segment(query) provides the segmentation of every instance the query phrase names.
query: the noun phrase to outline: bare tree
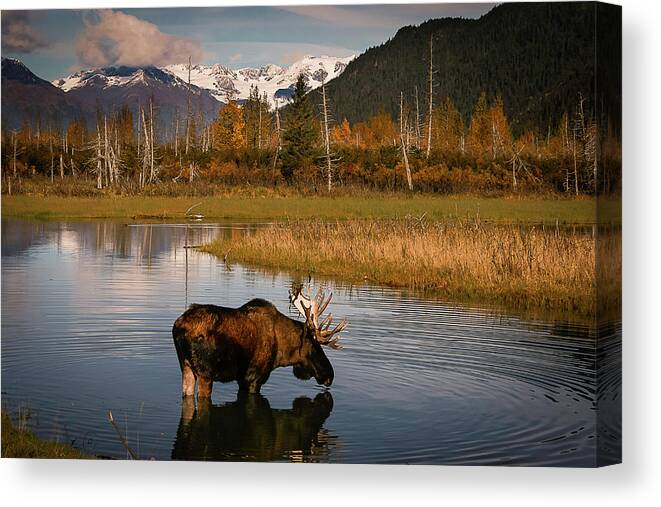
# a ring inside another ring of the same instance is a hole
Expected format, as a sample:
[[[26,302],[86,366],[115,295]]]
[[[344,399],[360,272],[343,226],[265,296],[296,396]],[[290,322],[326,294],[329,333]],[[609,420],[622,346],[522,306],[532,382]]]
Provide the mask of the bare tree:
[[[275,172],[280,151],[281,151],[281,127],[279,111],[279,107],[278,98],[274,97],[275,110],[276,134],[277,143],[273,160],[273,169]]]
[[[155,181],[156,176],[154,166],[154,118],[153,97],[150,97],[150,101],[149,105],[150,109],[150,140],[149,144],[150,150],[150,182]],[[190,86],[190,62],[189,64],[189,88]]]
[[[95,159],[96,163],[97,187],[97,189],[102,189],[102,176],[103,170],[102,161],[103,159],[102,154],[101,139],[100,126],[97,120],[97,132],[96,155]]]
[[[329,193],[331,192],[332,184],[332,166],[330,148],[330,140],[328,122],[329,124],[328,109],[325,88],[325,83],[322,81],[321,91],[322,89],[322,103],[323,125],[323,134],[325,155],[327,175],[327,188]]]
[[[415,104],[416,108],[415,119],[415,124],[414,126],[415,130],[416,148],[420,150],[421,140],[420,118],[419,101],[418,88],[419,87],[415,86]]]
[[[191,100],[190,96],[191,90],[191,58],[189,55],[188,68],[188,75],[187,98],[187,111],[186,130],[186,134],[185,153],[187,156],[189,152],[190,140],[191,116]]]
[[[179,113],[177,108],[175,111],[175,132],[174,147],[175,157],[178,157],[178,151],[179,129]]]
[[[148,134],[147,124],[145,116],[144,108],[141,107],[140,109],[144,143],[143,150],[142,167],[140,177],[140,187],[144,187],[146,181],[146,177],[147,169],[150,165],[150,159],[151,151],[149,145],[150,136]]]
[[[408,187],[409,191],[413,190],[412,178],[410,168],[407,151],[407,147],[405,143],[404,135],[404,131],[407,129],[406,125],[406,121],[404,115],[404,105],[403,92],[400,92],[400,138],[402,154],[405,166],[407,178]]]
[[[15,179],[17,175],[17,142],[16,131],[14,130],[12,131],[13,153],[13,175]]]
[[[50,175],[51,183],[55,182],[54,181],[54,156],[53,152],[52,135],[52,131],[49,130],[49,141],[50,161],[51,161],[50,168]]]
[[[428,119],[427,117],[428,126],[426,154],[426,158],[428,159],[430,154],[432,142],[432,124],[433,102],[433,92],[434,84],[433,77],[434,73],[433,66],[433,35],[430,35],[430,40],[429,67],[429,71],[428,110]]]

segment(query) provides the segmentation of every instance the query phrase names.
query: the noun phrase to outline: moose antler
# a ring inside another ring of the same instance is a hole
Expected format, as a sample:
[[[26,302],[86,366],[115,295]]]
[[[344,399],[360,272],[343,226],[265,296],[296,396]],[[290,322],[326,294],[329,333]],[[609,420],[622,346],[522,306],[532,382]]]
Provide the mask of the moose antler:
[[[315,338],[320,344],[336,349],[342,348],[338,342],[339,337],[333,339],[333,336],[343,331],[348,323],[345,318],[334,327],[331,329],[333,322],[333,315],[329,314],[321,319],[321,317],[328,306],[332,299],[332,293],[326,298],[324,291],[320,288],[313,300],[303,295],[300,287],[295,287],[290,294],[290,299],[299,312],[305,315],[306,321],[306,325],[314,332]]]

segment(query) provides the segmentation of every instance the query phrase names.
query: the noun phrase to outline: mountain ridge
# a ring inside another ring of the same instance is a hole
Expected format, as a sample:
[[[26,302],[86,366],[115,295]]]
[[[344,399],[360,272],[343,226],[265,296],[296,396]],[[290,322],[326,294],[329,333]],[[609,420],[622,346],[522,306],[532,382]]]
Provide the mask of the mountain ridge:
[[[338,76],[355,56],[343,57],[307,55],[284,68],[274,64],[267,64],[261,67],[245,67],[234,70],[220,63],[209,65],[196,64],[191,66],[191,86],[207,91],[217,100],[223,103],[229,95],[241,101],[248,98],[251,86],[257,86],[261,93],[265,92],[270,103],[273,104],[273,98],[288,98],[298,75],[302,73],[307,76],[309,89],[314,89],[321,85],[322,81],[328,81]],[[105,88],[130,85],[134,75],[142,70],[153,74],[158,73],[171,74],[186,86],[188,79],[188,64],[183,63],[161,67],[151,66],[137,67],[119,66],[81,70],[63,78],[54,79],[51,83],[66,92],[71,93],[89,84],[90,80],[95,80]]]
[[[391,39],[366,51],[350,63],[342,74],[329,83],[327,92],[334,118],[339,122],[346,118],[353,125],[383,111],[398,119],[400,95],[402,91],[409,107],[415,107],[415,90],[417,86],[421,111],[426,111],[428,102],[429,39],[433,37],[434,86],[433,101],[435,107],[450,96],[462,115],[465,125],[469,124],[472,111],[481,93],[485,92],[489,101],[500,95],[515,134],[530,129],[545,134],[549,128],[555,128],[563,113],[573,114],[577,106],[579,93],[590,101],[585,105],[592,110],[600,109],[599,116],[612,118],[614,124],[619,122],[621,101],[618,70],[622,47],[617,44],[621,35],[621,7],[590,2],[526,3],[501,3],[477,19],[451,18],[432,19],[418,25],[401,27]],[[597,65],[597,61],[609,61],[609,66]]]

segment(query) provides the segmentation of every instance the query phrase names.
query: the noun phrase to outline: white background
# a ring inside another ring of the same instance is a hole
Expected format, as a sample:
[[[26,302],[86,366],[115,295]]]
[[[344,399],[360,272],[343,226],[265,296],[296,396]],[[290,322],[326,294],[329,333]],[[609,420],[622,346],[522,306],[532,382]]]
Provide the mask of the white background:
[[[661,361],[661,334],[656,320],[661,314],[659,288],[659,229],[661,129],[659,54],[661,47],[661,19],[657,1],[623,0],[624,92],[624,464],[597,470],[416,466],[317,465],[138,462],[97,462],[14,460],[0,460],[0,492],[4,505],[106,505],[114,507],[139,503],[162,506],[275,504],[280,505],[307,504],[316,507],[333,504],[425,505],[430,504],[510,506],[619,505],[650,505],[661,500],[660,474],[659,365]],[[0,1],[1,8],[69,8],[204,5],[299,4],[307,2],[250,0],[192,2],[104,0],[82,1]],[[318,1],[313,3],[342,3]]]

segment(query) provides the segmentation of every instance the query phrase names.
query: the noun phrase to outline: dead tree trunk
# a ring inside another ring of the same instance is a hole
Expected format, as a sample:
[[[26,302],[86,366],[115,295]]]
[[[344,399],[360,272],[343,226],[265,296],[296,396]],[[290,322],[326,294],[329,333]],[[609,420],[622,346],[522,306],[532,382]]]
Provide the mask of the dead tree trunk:
[[[178,157],[178,149],[179,129],[179,121],[178,112],[175,119],[175,145],[174,143],[175,158]]]
[[[415,101],[416,107],[415,124],[415,128],[416,148],[420,150],[421,140],[420,118],[419,101],[418,88],[416,85],[415,90]]]
[[[323,126],[324,142],[327,176],[327,188],[329,193],[331,192],[332,184],[332,167],[330,149],[330,141],[328,123],[328,112],[325,88],[325,83],[322,83],[322,98],[323,120]]]
[[[140,178],[140,186],[144,187],[146,180],[147,167],[149,166],[149,158],[150,154],[149,143],[149,139],[146,121],[145,117],[144,108],[141,107],[140,111],[141,113],[141,119],[143,132],[144,144],[143,149],[142,168]]]
[[[261,150],[262,146],[262,105],[261,100],[258,95],[258,150]]]
[[[97,121],[97,152],[96,156],[97,162],[97,189],[102,189],[102,174],[103,170],[102,163],[101,138],[100,127]]]
[[[406,171],[408,187],[409,191],[413,190],[412,180],[410,168],[408,158],[407,149],[404,138],[405,122],[403,111],[403,92],[400,92],[400,138],[402,153]]]
[[[67,151],[67,134],[65,131],[65,134],[63,138],[62,153],[60,153],[60,177],[63,181],[64,175],[64,168],[63,155],[68,152]]]
[[[149,160],[150,158],[150,183],[155,180],[154,163],[154,125],[153,104],[153,98],[150,98],[150,139],[149,143],[150,153]],[[190,65],[189,67],[189,82],[190,80]]]
[[[112,184],[112,171],[110,166],[109,147],[108,137],[107,122],[107,118],[108,117],[104,116],[104,148],[103,152],[104,164],[104,175],[106,185]]]
[[[427,144],[426,151],[426,157],[428,160],[430,153],[431,149],[432,137],[432,124],[433,102],[433,36],[430,36],[430,43],[429,66],[429,92],[428,126]]]
[[[277,142],[273,163],[273,167],[274,173],[276,168],[280,150],[281,150],[281,131],[280,133],[281,127],[280,123],[279,108],[278,99],[274,97],[275,107],[276,132]]]
[[[51,183],[55,182],[54,181],[54,158],[52,140],[52,132],[49,132],[49,138],[50,160],[51,161],[50,168],[50,175]]]
[[[187,156],[189,152],[190,140],[191,114],[190,86],[191,76],[191,58],[189,55],[188,70],[188,76],[187,99],[187,111],[186,130],[186,134],[185,153]]]
[[[16,131],[12,131],[13,143],[13,175],[15,179],[17,175],[17,144]]]
[[[576,137],[576,133],[574,130],[573,135],[573,151],[574,173],[574,179],[575,193],[577,196],[579,192],[578,185],[578,167],[577,162],[576,141],[577,143]]]

